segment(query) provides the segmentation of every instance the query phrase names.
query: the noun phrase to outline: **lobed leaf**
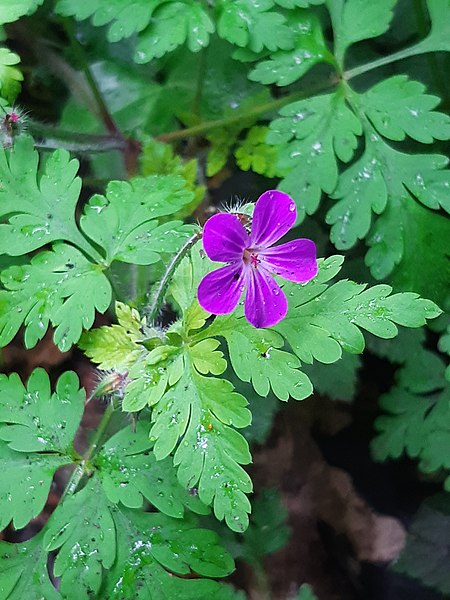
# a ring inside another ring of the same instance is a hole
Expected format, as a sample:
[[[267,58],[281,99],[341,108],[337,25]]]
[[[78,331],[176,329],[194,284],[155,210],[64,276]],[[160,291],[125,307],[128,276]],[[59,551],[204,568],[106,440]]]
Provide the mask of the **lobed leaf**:
[[[80,236],[75,221],[75,209],[81,186],[81,180],[76,175],[78,168],[78,161],[71,158],[66,150],[56,150],[46,162],[43,172],[38,173],[39,156],[33,145],[32,139],[27,136],[17,138],[13,150],[0,149],[0,177],[2,184],[0,191],[0,217],[9,221],[0,225],[0,253],[18,256],[29,252],[57,240],[77,242]]]
[[[251,459],[247,444],[243,437],[231,427],[246,427],[252,418],[245,406],[247,402],[241,395],[234,392],[232,384],[226,380],[202,376],[185,360],[184,374],[176,384],[166,392],[155,406],[152,413],[153,426],[150,431],[150,439],[155,441],[154,450],[157,460],[165,459],[175,448],[174,465],[178,467],[178,479],[185,488],[198,488],[198,494],[201,501],[208,505],[212,504],[216,516],[220,521],[224,518],[231,529],[242,532],[247,526],[250,506],[245,494],[250,492],[252,488],[250,479],[240,465],[249,463]]]
[[[380,0],[376,2],[366,2],[366,0],[326,0],[326,4],[331,16],[334,33],[335,54],[339,62],[341,62],[348,47],[357,42],[379,36],[387,30],[390,24],[393,14],[393,8],[398,0]]]
[[[1,279],[5,289],[0,291],[0,342],[3,346],[10,342],[24,323],[25,327],[25,346],[29,348],[34,346],[45,334],[50,323],[55,327],[54,340],[62,352],[67,350],[79,339],[83,328],[88,329],[92,326],[96,311],[105,312],[111,301],[111,286],[99,267],[91,262],[76,248],[63,244],[56,244],[53,250],[40,253],[34,257],[28,265],[10,267],[2,272]]]
[[[256,392],[261,396],[266,397],[271,389],[280,400],[287,401],[291,397],[298,400],[302,400],[310,395],[313,391],[311,382],[305,373],[299,370],[300,362],[295,356],[282,350],[284,343],[283,339],[276,331],[254,329],[243,317],[225,316],[216,318],[214,325],[205,331],[204,335],[215,335],[224,337],[227,342],[231,364],[236,374],[242,381],[251,382]]]
[[[68,371],[63,374],[57,382],[55,392],[51,394],[49,378],[44,369],[39,368],[34,370],[28,380],[26,388],[22,383],[18,375],[14,373],[8,377],[0,374],[0,439],[8,443],[9,448],[18,452],[55,452],[63,454],[69,453],[84,410],[85,392],[79,389],[79,381],[75,373]]]
[[[338,181],[338,168],[337,159],[347,162],[352,158],[357,145],[357,137],[362,131],[360,122],[348,106],[343,94],[339,92],[318,96],[289,104],[280,110],[281,117],[271,122],[267,142],[274,145],[280,145],[277,168],[287,173],[279,188],[290,194],[295,199],[301,218],[305,213],[310,214],[316,211],[319,204],[322,190],[330,195],[334,191]]]
[[[218,12],[217,31],[220,37],[240,47],[247,47],[254,52],[259,52],[264,48],[274,51],[280,48],[287,49],[291,48],[293,43],[293,33],[286,23],[285,17],[280,13],[270,10],[273,6],[273,0],[219,0],[218,5]]]
[[[379,433],[372,443],[372,450],[376,460],[385,460],[390,457],[397,458],[404,453],[413,458],[419,458],[419,468],[426,472],[433,472],[443,468],[450,469],[447,450],[450,444],[450,434],[446,424],[449,418],[449,399],[450,389],[444,377],[445,365],[440,357],[429,351],[422,349],[411,353],[399,374],[398,385],[381,397],[381,406],[387,414],[380,417],[375,421],[375,427]],[[445,487],[450,487],[450,478],[446,479]]]
[[[23,76],[21,72],[16,66],[20,61],[20,57],[16,54],[12,52],[7,48],[0,48],[0,95],[11,104],[13,103],[20,91],[21,87],[20,83],[23,79]]]
[[[418,579],[426,585],[435,588],[445,595],[450,593],[450,578],[447,559],[449,551],[450,517],[449,501],[448,494],[439,494],[428,499],[423,503],[413,521],[409,530],[405,548],[395,564],[395,571],[405,574],[413,578]]]
[[[70,464],[73,460],[73,438],[80,422],[84,407],[84,392],[79,390],[79,384],[76,375],[71,372],[64,373],[58,380],[54,394],[50,396],[50,386],[47,374],[41,369],[37,369],[31,374],[26,389],[16,374],[0,377],[0,452],[4,476],[0,484],[0,531],[12,520],[16,528],[22,528],[33,518],[39,514],[45,504],[55,471],[63,465]]]
[[[81,228],[86,235],[103,249],[108,264],[115,260],[136,264],[151,264],[159,261],[161,253],[174,253],[192,233],[192,228],[183,224],[179,221],[172,221],[158,226],[156,218],[173,214],[192,200],[193,194],[186,189],[184,180],[179,177],[167,175],[168,176],[152,176],[145,178],[136,178],[129,182],[114,181],[109,183],[105,196],[96,195],[91,198],[85,209],[80,221]]]
[[[425,94],[425,87],[422,83],[411,80],[405,75],[397,75],[381,81],[361,96],[366,114],[379,133],[391,140],[402,141],[407,136],[422,143],[431,143],[435,140],[445,140],[450,138],[450,116],[433,110],[441,102],[439,97]]]
[[[140,63],[146,63],[171,51],[187,41],[188,49],[196,53],[209,44],[209,37],[215,30],[215,26],[209,15],[200,4],[194,0],[185,0],[181,2],[173,2],[162,4],[155,12],[154,17],[146,28],[140,35],[135,54],[135,62]]]
[[[197,497],[181,486],[178,481],[170,459],[157,461],[154,454],[151,450],[153,445],[148,438],[148,427],[143,422],[139,422],[134,433],[130,426],[122,429],[107,441],[95,459],[94,464],[98,471],[98,478],[109,501],[115,504],[121,503],[128,508],[142,508],[144,497],[160,511],[174,518],[182,518],[186,509],[201,514],[206,514],[208,510]]]
[[[83,333],[78,345],[93,362],[98,364],[101,370],[112,369],[122,373],[138,361],[146,350],[138,343],[144,341],[146,320],[141,318],[137,310],[117,301],[115,306],[118,323],[110,326],[105,326]]]
[[[103,597],[121,600],[133,599],[142,600],[152,597],[169,599],[178,597],[188,600],[205,600],[212,595],[219,600],[231,600],[237,597],[232,589],[208,579],[185,578],[193,573],[207,577],[222,577],[228,575],[233,569],[233,561],[230,555],[220,546],[217,534],[207,530],[196,528],[189,521],[175,520],[156,513],[145,513],[128,510],[113,509],[112,513],[114,519],[117,538],[117,557],[113,568],[107,573],[102,591]]]
[[[13,22],[17,20],[21,17],[33,13],[43,2],[43,0],[0,0],[0,25]]]
[[[22,543],[14,543],[0,542],[0,597],[4,600],[22,600],[26,598],[30,600],[62,600],[62,597],[53,585],[50,579],[47,567],[48,554],[42,548],[43,533],[41,532],[29,540]]]
[[[54,575],[61,578],[59,589],[64,598],[70,598],[75,588],[79,600],[87,600],[97,595],[103,580],[103,569],[110,569],[114,563],[117,550],[115,525],[107,502],[96,479],[92,479],[81,491],[63,500],[53,514],[44,534],[43,545],[46,552],[59,550],[53,566]]]
[[[393,338],[398,332],[396,324],[411,327],[419,327],[425,323],[427,318],[435,318],[442,312],[433,302],[419,298],[415,293],[403,293],[391,295],[392,287],[385,285],[378,285],[368,289],[363,285],[342,279],[328,288],[320,271],[332,267],[334,261],[333,257],[321,263],[319,267],[319,276],[304,286],[298,286],[288,283],[283,288],[288,298],[290,309],[286,318],[274,328],[283,335],[299,359],[310,364],[314,359],[327,364],[337,361],[341,357],[342,349],[348,352],[357,354],[363,351],[365,343],[361,328],[382,338]]]
[[[288,23],[294,35],[293,47],[286,50],[278,50],[270,55],[270,59],[259,62],[249,75],[250,79],[267,85],[275,83],[279,86],[287,86],[298,80],[316,64],[320,62],[334,63],[333,57],[326,46],[320,21],[312,12],[297,10],[289,14]]]

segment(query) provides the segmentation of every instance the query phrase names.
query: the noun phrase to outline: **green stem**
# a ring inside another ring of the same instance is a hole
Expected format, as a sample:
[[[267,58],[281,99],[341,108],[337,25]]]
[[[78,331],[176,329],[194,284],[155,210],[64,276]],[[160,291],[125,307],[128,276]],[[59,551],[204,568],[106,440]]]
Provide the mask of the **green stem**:
[[[123,137],[120,131],[111,115],[100,90],[90,68],[89,63],[84,48],[75,35],[73,28],[73,22],[69,19],[64,18],[63,22],[71,47],[73,54],[81,66],[98,107],[99,115],[108,131],[112,134],[118,137]]]
[[[167,267],[163,276],[155,293],[151,308],[147,316],[148,322],[151,323],[155,320],[160,310],[171,279],[177,267],[186,254],[191,248],[202,236],[202,232],[200,230],[188,239],[178,252],[172,259]]]
[[[425,53],[429,51],[426,44],[425,45],[426,40],[423,41],[414,46],[402,50],[390,55],[365,64],[346,71],[343,76],[346,81],[370,71],[407,58],[420,54]]]
[[[307,91],[295,92],[283,97],[254,107],[246,112],[242,112],[226,117],[201,123],[192,127],[162,134],[156,138],[160,141],[168,143],[207,133],[207,132],[217,128],[224,127],[246,120],[250,117],[255,117],[260,115],[280,108],[295,101],[305,99],[322,92],[328,91],[337,82],[327,82],[327,84],[322,84],[313,89]]]
[[[203,89],[204,81],[206,70],[206,58],[207,48],[203,48],[200,53],[198,67],[196,89],[192,105],[192,111],[195,115],[200,116],[201,114],[201,101],[203,93]]]
[[[97,106],[99,116],[107,130],[109,131],[112,137],[122,141],[123,146],[122,151],[126,171],[131,178],[138,170],[138,160],[141,149],[140,142],[131,138],[126,138],[119,128],[114,120],[104,99],[101,91],[92,73],[84,47],[78,40],[73,30],[73,23],[68,19],[64,19],[64,24],[74,55],[81,65],[83,71]]]
[[[102,255],[89,242],[82,234],[79,230],[76,230],[67,235],[65,239],[73,244],[79,248],[90,260],[99,264],[103,269],[109,266]]]
[[[28,123],[28,128],[34,137],[41,139],[42,141],[36,143],[35,146],[42,148],[52,149],[63,148],[70,151],[77,152],[103,152],[113,150],[125,151],[126,145],[124,139],[120,137],[109,135],[81,134],[77,132],[64,130],[56,127],[43,124],[36,121],[30,120]]]
[[[110,402],[107,407],[89,446],[83,457],[83,459],[74,470],[71,477],[61,498],[61,503],[66,496],[73,495],[76,491],[79,484],[82,478],[86,473],[87,471],[86,467],[91,459],[96,454],[103,436],[109,424],[115,409]]]
[[[445,104],[448,105],[449,95],[449,90],[448,90],[442,73],[437,60],[435,52],[431,52],[427,55],[427,59],[429,66],[431,75],[437,90],[438,90],[442,100],[445,100]],[[414,0],[414,7],[416,18],[418,31],[421,36],[425,38],[428,32],[428,25],[426,15],[427,14],[422,0]]]
[[[35,146],[51,149],[64,148],[70,151],[79,152],[103,152],[111,150],[126,152],[128,146],[127,142],[122,135],[111,134],[107,135],[100,135],[74,132],[43,124],[36,121],[30,121],[29,128],[32,134],[43,139]],[[254,107],[248,111],[219,119],[204,122],[195,126],[166,133],[155,138],[167,143],[203,134],[213,129],[227,126],[280,108],[292,102],[308,98],[319,93],[328,91],[338,82],[332,82],[315,87],[307,92],[295,92],[286,96]]]

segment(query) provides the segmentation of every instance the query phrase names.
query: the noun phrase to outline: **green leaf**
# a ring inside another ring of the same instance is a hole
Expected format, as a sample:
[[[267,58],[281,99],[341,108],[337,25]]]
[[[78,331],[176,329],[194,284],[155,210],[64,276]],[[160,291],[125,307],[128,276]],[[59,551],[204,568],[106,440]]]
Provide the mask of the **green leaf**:
[[[243,549],[241,555],[245,561],[251,564],[260,564],[262,557],[275,553],[284,547],[287,543],[291,533],[289,528],[286,524],[288,516],[288,512],[282,503],[279,493],[273,489],[264,489],[258,496],[253,505],[253,507],[250,525],[243,537]]]
[[[354,399],[356,393],[358,381],[358,371],[361,365],[361,359],[355,355],[344,353],[338,362],[330,364],[323,364],[319,362],[314,362],[310,365],[306,364],[302,366],[302,370],[304,371],[311,381],[315,392],[335,400],[350,402]]]
[[[193,196],[185,187],[185,182],[182,178],[174,176],[152,176],[145,178],[136,178],[129,182],[114,181],[109,183],[105,196],[96,195],[91,198],[80,221],[81,227],[86,235],[104,249],[107,262],[117,260],[129,263],[149,265],[158,261],[161,253],[174,253],[192,233],[192,228],[176,220],[158,226],[157,217],[173,214],[192,200]]]
[[[62,600],[62,597],[54,587],[49,577],[47,565],[48,555],[43,549],[42,544],[43,533],[41,532],[26,542],[13,544],[0,541],[0,599],[5,600],[22,600],[26,598],[30,600]]]
[[[428,586],[435,588],[445,595],[450,594],[450,576],[448,568],[448,555],[450,551],[450,513],[449,494],[440,494],[428,499],[422,504],[409,529],[406,545],[394,566],[394,570],[419,580]]]
[[[275,52],[278,48],[289,49],[293,44],[293,33],[286,23],[285,17],[280,13],[269,10],[274,6],[272,0],[220,0],[218,4],[219,17],[218,18],[217,29],[219,36],[240,47],[247,47],[254,52],[259,52],[264,48]]]
[[[389,416],[385,415],[378,417],[375,422],[375,427],[378,433],[372,444],[372,452],[375,459],[382,462],[388,458],[399,458],[404,452],[412,458],[416,458],[420,453],[424,443],[423,434],[423,425],[426,415],[434,405],[435,398],[425,398],[414,394],[402,388],[393,388],[388,394],[381,397],[380,405],[383,410],[390,412]]]
[[[197,300],[197,291],[200,280],[210,271],[214,268],[213,263],[207,259],[200,243],[196,243],[191,250],[190,254],[184,258],[178,267],[170,285],[169,290],[173,299],[182,313],[182,324],[187,334],[192,329],[198,329],[202,327],[209,316],[209,314],[200,307]]]
[[[310,585],[305,583],[300,587],[296,600],[318,600],[316,595],[314,593],[313,589]]]
[[[142,329],[146,327],[146,318],[141,319],[137,310],[117,301],[115,307],[119,325],[105,326],[83,333],[78,345],[93,362],[98,364],[101,370],[113,369],[119,372],[124,372],[139,360],[145,351],[139,343],[143,341],[145,336]]]
[[[21,529],[41,512],[47,500],[54,473],[61,467],[72,462],[70,457],[57,454],[45,453],[28,454],[11,450],[6,443],[0,441],[0,458],[2,466],[2,481],[0,485],[0,530],[4,529],[11,521],[16,529]]]
[[[190,0],[185,0],[181,2],[165,3],[156,10],[153,18],[148,26],[141,34],[136,48],[135,59],[136,63],[146,63],[171,51],[187,41],[188,48],[193,52],[197,52],[209,44],[209,35],[215,32],[215,26],[211,19],[200,3]]]
[[[205,120],[225,120],[226,125],[212,129],[205,134],[211,145],[207,160],[207,176],[215,174],[224,166],[231,150],[243,130],[254,125],[259,116],[251,114],[271,100],[270,91],[262,85],[249,81],[248,76],[249,67],[232,59],[230,55],[231,46],[223,40],[215,37],[202,57],[203,69],[202,84],[200,94],[197,86],[198,74],[198,58],[189,53],[177,51],[169,63],[163,99],[164,105],[161,109],[166,113],[171,111],[178,120],[172,124],[176,127],[179,121],[189,127],[198,125]],[[224,79],[228,83],[224,87]]]
[[[341,356],[343,350],[356,354],[363,352],[365,343],[361,328],[382,338],[393,338],[397,333],[396,324],[411,327],[419,327],[425,324],[427,318],[436,318],[442,311],[431,301],[422,299],[413,293],[403,293],[391,295],[392,287],[385,285],[379,285],[366,289],[365,285],[357,284],[351,281],[341,280],[329,287],[324,283],[330,278],[329,273],[335,274],[336,258],[332,257],[319,263],[319,274],[315,279],[303,286],[286,283],[283,288],[289,301],[289,312],[285,319],[274,328],[283,335],[299,358],[306,363],[311,363],[314,359],[327,364],[337,361]]]
[[[226,360],[223,357],[223,353],[216,350],[220,344],[218,340],[208,339],[204,339],[189,348],[189,354],[193,365],[199,373],[206,374],[210,373],[214,375],[219,375],[223,373],[227,366]]]
[[[384,33],[389,27],[393,14],[393,8],[398,0],[379,0],[376,2],[366,2],[366,0],[325,0],[331,16],[334,34],[335,54],[339,62],[341,62],[348,47],[353,44],[359,41],[376,37]]]
[[[192,159],[184,162],[181,157],[175,153],[173,147],[169,144],[163,143],[153,139],[149,139],[144,143],[140,159],[140,167],[142,176],[157,175],[177,175],[183,178],[188,191],[194,194],[193,198],[189,203],[184,205],[175,213],[175,217],[179,218],[191,215],[203,199],[205,192],[205,187],[197,185],[198,159]]]
[[[98,476],[104,491],[109,501],[116,504],[120,502],[125,506],[131,508],[142,508],[144,497],[160,511],[172,517],[181,518],[184,514],[186,507],[190,510],[200,514],[205,514],[209,511],[197,498],[179,484],[171,459],[157,461],[151,449],[153,445],[148,438],[148,426],[139,421],[135,432],[129,427],[122,429],[105,443],[99,454],[95,457],[94,465],[98,470]]]
[[[174,385],[180,378],[183,371],[183,361],[179,347],[163,344],[143,356],[142,360],[130,366],[128,374],[129,382],[126,387],[121,410],[128,412],[137,412],[148,406],[153,406],[162,398],[168,385]]]
[[[71,451],[72,443],[83,413],[85,396],[84,390],[79,388],[79,382],[75,373],[69,371],[64,373],[59,379],[56,386],[55,392],[51,394],[49,378],[43,369],[36,369],[32,373],[25,388],[17,374],[13,374],[9,377],[0,374],[0,439],[8,443],[10,449],[20,452],[55,452],[64,454]]]
[[[246,137],[238,142],[235,152],[236,163],[240,169],[246,171],[250,170],[270,178],[283,175],[284,174],[281,170],[277,169],[278,153],[278,148],[267,144],[266,140],[269,129],[265,126],[253,126],[247,133]]]
[[[369,335],[367,337],[367,349],[378,357],[388,359],[391,363],[401,364],[405,363],[413,355],[421,351],[425,340],[425,331],[423,328],[419,329],[408,329],[400,327],[396,338],[384,339]]]
[[[58,550],[52,571],[56,577],[61,577],[59,589],[65,599],[73,597],[75,588],[77,596],[80,600],[87,600],[96,596],[102,583],[103,569],[110,569],[115,561],[116,553],[116,536],[115,525],[106,500],[98,483],[92,478],[88,485],[74,495],[66,498],[55,510],[45,531],[43,542],[44,549],[48,552]]]
[[[218,600],[231,600],[236,597],[230,588],[221,585],[211,580],[183,578],[192,572],[207,577],[222,577],[228,575],[233,569],[233,561],[230,555],[220,546],[217,534],[207,530],[195,528],[187,521],[175,520],[157,513],[146,513],[116,509],[112,511],[117,537],[117,559],[112,569],[106,574],[105,583],[101,592],[101,597],[121,600],[145,600],[149,598],[181,598],[188,600],[199,600],[213,595]]]
[[[36,10],[43,2],[43,0],[0,0],[0,24],[10,23],[15,21],[22,16],[30,14]]]
[[[332,224],[331,239],[338,249],[347,249],[366,236],[371,226],[372,212],[379,214],[386,210],[388,211],[375,226],[369,242],[373,247],[368,253],[366,261],[373,270],[375,276],[386,276],[400,260],[403,251],[402,236],[392,235],[394,226],[393,219],[403,209],[408,210],[408,203],[414,202],[414,196],[429,208],[437,209],[441,207],[450,212],[450,202],[445,191],[450,183],[450,170],[444,170],[449,160],[444,156],[435,154],[409,155],[395,150],[386,144],[379,135],[373,132],[366,135],[366,150],[362,157],[341,175],[338,185],[332,196],[339,200],[329,211],[326,218],[327,223]],[[381,249],[374,249],[381,243]],[[379,260],[383,266],[376,266]]]
[[[366,114],[379,133],[390,140],[401,141],[405,139],[406,135],[417,141],[430,144],[436,139],[445,140],[450,138],[450,116],[433,110],[441,102],[439,97],[425,94],[425,87],[422,83],[410,80],[406,75],[396,75],[377,84],[361,96]]]
[[[286,401],[291,397],[301,401],[312,393],[312,386],[307,376],[299,370],[300,362],[297,357],[280,349],[285,345],[282,337],[274,331],[254,329],[244,318],[237,318],[233,316],[217,317],[213,326],[204,331],[204,335],[219,335],[225,337],[227,342],[232,366],[236,374],[242,381],[251,382],[256,392],[261,396],[266,397],[270,390],[281,400]]]
[[[206,504],[213,505],[215,515],[220,521],[224,518],[231,529],[242,532],[247,526],[250,506],[245,494],[250,492],[252,488],[250,479],[240,465],[249,463],[251,459],[247,444],[243,437],[229,426],[244,427],[250,423],[251,415],[245,407],[247,403],[242,396],[234,392],[232,384],[226,380],[201,376],[186,360],[183,375],[179,381],[164,394],[153,410],[152,417],[153,425],[150,431],[150,438],[155,441],[154,452],[158,460],[164,459],[176,448],[174,463],[178,468],[178,479],[185,488],[197,487],[200,500]]]
[[[285,8],[293,8],[298,7],[305,8],[312,5],[317,5],[321,4],[326,0],[275,0],[275,3]]]
[[[316,64],[320,62],[334,63],[333,57],[328,50],[324,40],[320,20],[313,14],[308,11],[296,10],[289,14],[288,23],[295,36],[293,48],[286,50],[279,50],[270,55],[270,59],[259,62],[249,75],[250,79],[267,85],[275,83],[279,86],[290,85],[299,79]]]
[[[11,267],[2,272],[1,279],[5,289],[0,291],[0,344],[5,345],[11,341],[21,326],[25,323],[25,344],[27,348],[33,347],[44,335],[50,323],[55,327],[54,340],[62,352],[67,350],[79,339],[83,328],[88,329],[92,326],[96,311],[105,312],[111,302],[111,288],[107,279],[98,266],[89,262],[81,252],[75,248],[64,244],[56,244],[53,251],[43,252],[35,256],[29,265]]]
[[[76,0],[58,0],[56,7],[57,12],[65,16],[72,16],[79,20],[83,20],[92,17],[93,24],[96,26],[102,26],[112,22],[108,30],[108,40],[114,42],[130,36],[144,29],[149,23],[154,11],[159,5],[163,4],[164,0],[107,0],[94,0],[88,3],[81,3]]]
[[[269,144],[280,145],[278,168],[288,172],[279,187],[291,195],[295,200],[301,217],[315,212],[318,207],[322,190],[330,195],[335,189],[338,179],[338,168],[337,159],[346,162],[350,161],[357,146],[357,137],[362,131],[360,122],[347,105],[343,94],[338,89],[337,93],[318,96],[289,104],[280,110],[281,117],[271,122],[267,140]]]
[[[32,139],[26,136],[18,137],[12,150],[0,149],[0,177],[2,184],[0,191],[0,217],[8,219],[8,224],[0,224],[0,253],[16,256],[25,254],[56,240],[78,242],[80,236],[75,223],[75,207],[79,196],[81,181],[76,175],[78,168],[78,161],[71,158],[66,150],[58,150],[51,154],[42,172],[38,174],[38,153],[34,149]]]
[[[0,95],[4,98],[11,104],[13,103],[20,91],[21,87],[20,83],[23,79],[23,76],[20,70],[14,66],[20,62],[20,57],[16,54],[12,52],[7,48],[0,48]]]
[[[390,457],[397,458],[404,453],[411,457],[420,459],[419,468],[426,472],[432,472],[442,468],[449,469],[448,450],[450,443],[450,434],[446,424],[450,416],[449,400],[450,396],[450,387],[443,376],[445,365],[440,357],[428,350],[412,351],[398,377],[398,385],[381,397],[380,405],[387,414],[380,417],[374,422],[379,435],[372,441],[372,450],[376,460],[385,460]],[[450,487],[450,478],[448,478],[445,485]]]
[[[449,0],[427,0],[427,3],[432,25],[429,35],[421,42],[416,47],[416,53],[443,51],[450,51],[450,26],[448,18],[449,4]]]
[[[41,369],[37,369],[31,374],[26,389],[16,374],[0,377],[0,452],[4,477],[3,475],[0,485],[0,531],[12,520],[17,529],[24,527],[31,519],[37,516],[45,505],[54,473],[58,468],[73,461],[73,438],[80,422],[84,407],[84,391],[79,389],[78,379],[73,372],[64,373],[57,382],[55,393],[51,396],[48,375]]]
[[[396,211],[395,219],[397,231],[401,225],[403,234],[401,239],[402,252],[401,259],[392,273],[392,280],[394,287],[398,290],[409,290],[414,291],[433,300],[440,306],[445,306],[449,294],[450,266],[448,255],[450,232],[450,219],[444,215],[426,208],[417,202],[409,202]],[[390,212],[389,217],[393,222],[395,216]],[[377,266],[373,263],[372,268],[373,272],[377,270]],[[372,244],[372,237],[368,240]],[[374,246],[380,246],[379,242]]]

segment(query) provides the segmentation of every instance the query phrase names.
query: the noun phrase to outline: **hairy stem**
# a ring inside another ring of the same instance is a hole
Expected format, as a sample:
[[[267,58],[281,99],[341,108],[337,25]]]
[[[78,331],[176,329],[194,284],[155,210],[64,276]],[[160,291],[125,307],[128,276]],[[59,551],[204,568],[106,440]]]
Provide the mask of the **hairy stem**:
[[[104,413],[95,433],[87,450],[83,455],[83,459],[74,470],[70,479],[62,496],[61,501],[62,502],[66,496],[74,495],[82,478],[86,473],[86,468],[93,456],[96,454],[100,444],[114,412],[113,404],[109,403]]]
[[[150,323],[155,320],[162,306],[167,289],[171,279],[176,269],[181,261],[194,244],[201,239],[202,232],[198,231],[185,242],[178,252],[172,259],[167,267],[154,295],[150,311],[147,315],[148,322]]]

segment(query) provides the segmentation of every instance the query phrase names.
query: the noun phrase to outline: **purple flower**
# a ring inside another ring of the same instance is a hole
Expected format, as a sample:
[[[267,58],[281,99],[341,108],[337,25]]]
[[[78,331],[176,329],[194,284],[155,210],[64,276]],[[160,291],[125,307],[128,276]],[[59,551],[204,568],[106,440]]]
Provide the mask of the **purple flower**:
[[[246,290],[244,307],[247,320],[256,328],[273,326],[285,317],[288,307],[286,296],[271,274],[279,275],[288,280],[300,283],[307,282],[317,275],[316,247],[313,241],[306,239],[298,239],[275,247],[271,246],[292,228],[296,219],[296,205],[286,193],[274,190],[263,193],[256,203],[253,216],[251,233],[249,235],[236,214],[216,214],[205,223],[203,234],[203,247],[208,257],[213,261],[224,262],[228,264],[206,275],[200,283],[198,290],[198,299],[201,306],[207,311],[214,314],[227,314],[235,309],[245,288]]]

